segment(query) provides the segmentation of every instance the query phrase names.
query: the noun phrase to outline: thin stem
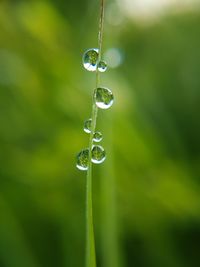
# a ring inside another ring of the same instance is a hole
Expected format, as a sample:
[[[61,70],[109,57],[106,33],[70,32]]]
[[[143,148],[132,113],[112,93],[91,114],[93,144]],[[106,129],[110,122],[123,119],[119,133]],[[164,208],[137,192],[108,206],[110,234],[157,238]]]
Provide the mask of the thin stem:
[[[101,59],[102,49],[103,32],[103,28],[104,16],[104,9],[105,1],[103,0],[101,0],[100,14],[99,29],[98,41],[99,53],[99,59]]]
[[[92,199],[92,164],[91,160],[92,156],[91,152],[93,144],[93,135],[95,131],[97,118],[98,109],[96,105],[96,89],[98,88],[99,84],[99,72],[97,67],[96,74],[96,86],[93,93],[92,114],[91,118],[92,120],[91,131],[89,141],[89,161],[86,180],[86,267],[96,267],[95,241],[94,234],[93,220]],[[104,12],[104,0],[99,0],[101,1],[100,14],[99,27],[98,42],[99,56],[98,61],[101,59],[102,45],[103,30]]]

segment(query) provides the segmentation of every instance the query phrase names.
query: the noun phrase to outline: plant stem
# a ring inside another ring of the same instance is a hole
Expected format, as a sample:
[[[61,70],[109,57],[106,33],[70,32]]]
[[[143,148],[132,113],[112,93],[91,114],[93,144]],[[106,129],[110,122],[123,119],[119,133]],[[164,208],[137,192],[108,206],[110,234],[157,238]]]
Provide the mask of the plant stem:
[[[99,84],[99,72],[97,67],[96,74],[96,86],[94,90],[93,96],[92,111],[92,117],[91,115],[92,120],[91,131],[89,141],[89,160],[86,181],[86,267],[96,267],[95,243],[94,233],[93,220],[92,199],[92,164],[91,159],[92,157],[91,152],[93,144],[93,135],[95,131],[97,118],[98,109],[96,105],[96,89],[98,88]],[[100,12],[99,28],[98,41],[99,56],[98,61],[101,59],[102,45],[103,30],[104,12],[104,0],[99,0],[101,1]]]

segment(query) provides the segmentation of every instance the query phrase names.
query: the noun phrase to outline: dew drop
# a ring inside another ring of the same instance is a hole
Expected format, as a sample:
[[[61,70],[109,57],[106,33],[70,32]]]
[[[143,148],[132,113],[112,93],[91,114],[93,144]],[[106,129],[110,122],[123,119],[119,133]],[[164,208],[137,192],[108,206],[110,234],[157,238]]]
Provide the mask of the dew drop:
[[[103,147],[98,145],[94,145],[92,149],[92,157],[91,161],[96,164],[98,164],[102,163],[105,159],[106,157],[106,153]]]
[[[88,169],[88,165],[89,153],[89,149],[84,149],[80,151],[77,156],[76,161],[76,166],[79,170],[83,170],[84,171]]]
[[[93,136],[93,141],[96,142],[100,142],[101,141],[103,137],[101,132],[95,132]]]
[[[94,48],[90,49],[88,49],[83,55],[83,65],[86,70],[91,71],[96,71],[97,65],[99,54],[99,53],[98,49]]]
[[[86,133],[90,133],[91,131],[92,123],[92,119],[91,118],[87,120],[84,122],[84,130]]]
[[[100,61],[98,64],[98,70],[101,72],[105,72],[107,69],[107,63],[104,61]]]
[[[114,99],[112,92],[110,89],[104,87],[100,87],[96,89],[96,104],[99,108],[103,109],[107,109],[111,107],[113,103]]]

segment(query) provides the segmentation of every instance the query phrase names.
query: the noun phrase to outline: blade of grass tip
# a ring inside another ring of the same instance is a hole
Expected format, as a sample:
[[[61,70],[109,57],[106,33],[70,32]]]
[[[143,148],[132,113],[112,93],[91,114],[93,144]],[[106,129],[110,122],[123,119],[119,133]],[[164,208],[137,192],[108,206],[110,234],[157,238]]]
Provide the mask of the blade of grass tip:
[[[96,105],[96,89],[98,88],[99,84],[99,72],[97,67],[96,74],[96,85],[93,96],[92,115],[91,117],[92,119],[91,131],[89,141],[89,156],[88,161],[89,161],[86,180],[86,267],[96,267],[95,243],[94,233],[92,205],[92,167],[91,156],[92,158],[91,152],[93,144],[93,135],[95,131],[96,125],[97,115],[98,109]],[[104,10],[104,0],[100,0],[100,11],[99,30],[98,37],[99,61],[101,58],[102,42],[103,32]]]

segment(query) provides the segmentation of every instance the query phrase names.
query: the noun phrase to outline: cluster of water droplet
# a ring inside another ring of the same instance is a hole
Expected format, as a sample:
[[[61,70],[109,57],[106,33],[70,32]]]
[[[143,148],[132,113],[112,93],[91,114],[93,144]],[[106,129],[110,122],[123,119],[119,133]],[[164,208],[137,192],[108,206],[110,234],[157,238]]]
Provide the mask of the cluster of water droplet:
[[[91,48],[93,49],[88,49],[83,55],[83,65],[86,70],[95,72],[93,71],[105,72],[107,68],[107,65],[105,61],[99,59],[99,50],[96,48]],[[97,107],[101,109],[107,109],[111,107],[113,103],[114,98],[111,90],[105,87],[99,87],[95,89],[95,102]],[[92,146],[91,155],[91,161],[96,164],[100,164],[104,161],[106,157],[106,153],[103,147],[99,145],[94,145]],[[77,160],[76,165],[78,169],[82,170],[86,170],[88,169],[89,161],[89,149],[87,148],[80,151],[77,156]],[[84,131],[87,133],[91,134],[92,128],[92,119],[90,118],[84,122]],[[98,131],[97,131],[93,133],[93,142],[100,142],[103,138],[102,133]]]
[[[99,145],[93,145],[91,153],[91,161],[96,164],[100,164],[101,163],[105,160],[106,156],[106,153],[103,147]],[[78,169],[82,170],[86,170],[88,169],[89,157],[89,149],[87,148],[80,151],[77,156],[77,163],[76,165]],[[92,120],[91,118],[84,122],[84,128],[83,128],[85,132],[91,134]],[[103,136],[101,132],[97,131],[93,133],[93,142],[100,142],[103,138]]]
[[[91,48],[93,49],[88,49],[83,55],[83,65],[86,70],[91,71],[96,71],[98,68],[98,71],[103,72],[105,72],[107,68],[107,63],[105,61],[101,60],[99,62],[99,50],[96,48]]]

